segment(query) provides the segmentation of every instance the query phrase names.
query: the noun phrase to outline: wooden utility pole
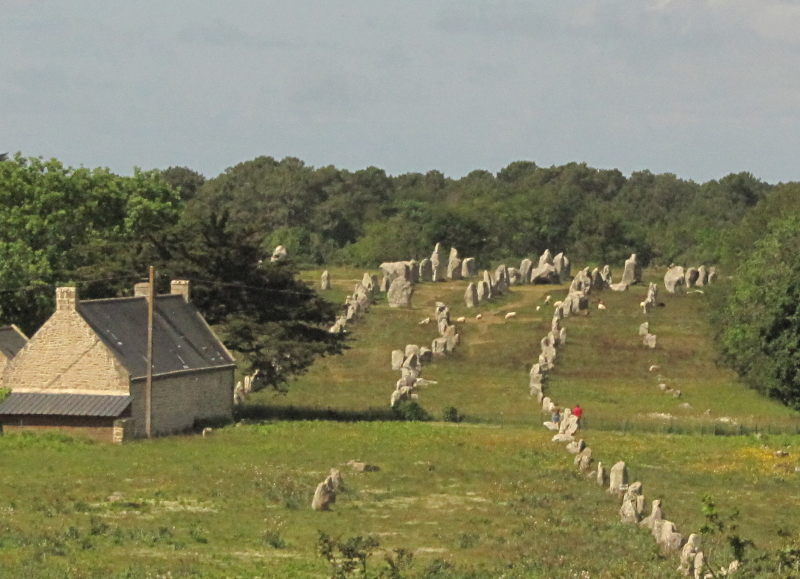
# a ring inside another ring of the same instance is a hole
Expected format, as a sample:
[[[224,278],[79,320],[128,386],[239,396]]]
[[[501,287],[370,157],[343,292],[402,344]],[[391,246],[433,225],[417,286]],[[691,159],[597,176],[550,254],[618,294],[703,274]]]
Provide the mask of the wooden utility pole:
[[[149,287],[147,301],[147,350],[146,354],[147,362],[147,369],[145,391],[145,431],[147,438],[151,438],[152,432],[152,386],[153,364],[153,330],[155,283],[154,284],[155,273],[154,266],[149,266]]]

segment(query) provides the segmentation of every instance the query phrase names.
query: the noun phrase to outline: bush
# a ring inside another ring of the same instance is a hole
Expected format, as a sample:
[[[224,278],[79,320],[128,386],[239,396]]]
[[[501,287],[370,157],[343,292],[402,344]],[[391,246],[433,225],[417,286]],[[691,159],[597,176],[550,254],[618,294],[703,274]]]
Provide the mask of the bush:
[[[414,400],[400,402],[397,406],[393,408],[394,413],[402,420],[411,421],[428,421],[432,419],[431,415]]]
[[[459,413],[457,408],[452,406],[448,406],[443,409],[443,420],[447,422],[451,422],[458,423],[463,421],[464,416]]]

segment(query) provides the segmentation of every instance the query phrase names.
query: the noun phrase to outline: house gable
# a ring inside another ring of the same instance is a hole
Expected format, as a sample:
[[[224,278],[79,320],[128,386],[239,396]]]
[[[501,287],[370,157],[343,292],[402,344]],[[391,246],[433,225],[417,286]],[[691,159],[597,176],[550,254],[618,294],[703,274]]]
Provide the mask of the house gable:
[[[3,385],[15,392],[90,393],[129,393],[129,375],[109,349],[80,315],[73,309],[60,307],[8,364],[3,375]]]

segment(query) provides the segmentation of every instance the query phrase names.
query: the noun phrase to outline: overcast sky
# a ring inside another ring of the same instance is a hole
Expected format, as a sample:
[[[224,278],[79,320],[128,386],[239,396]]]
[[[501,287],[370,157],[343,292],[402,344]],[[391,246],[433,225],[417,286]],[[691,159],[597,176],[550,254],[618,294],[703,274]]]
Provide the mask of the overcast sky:
[[[262,155],[299,157],[311,165],[358,169],[373,165],[395,174],[436,169],[456,178],[476,169],[496,171],[516,160],[531,160],[544,167],[573,161],[630,172],[645,169],[703,181],[746,170],[769,182],[800,180],[800,2],[773,0],[313,0],[199,2],[195,0],[90,0],[56,1],[0,0],[0,150],[60,159],[71,166],[106,166],[117,172],[182,165],[212,177],[231,165]]]

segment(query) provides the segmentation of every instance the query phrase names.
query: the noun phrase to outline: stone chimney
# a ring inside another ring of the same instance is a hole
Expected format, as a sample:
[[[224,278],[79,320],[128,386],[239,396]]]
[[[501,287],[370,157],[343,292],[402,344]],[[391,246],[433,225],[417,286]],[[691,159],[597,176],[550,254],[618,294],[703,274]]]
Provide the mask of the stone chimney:
[[[149,282],[139,282],[134,285],[134,297],[148,297],[150,292],[149,289]]]
[[[56,290],[56,311],[75,311],[78,299],[76,287],[58,287]]]
[[[171,280],[171,289],[170,293],[173,295],[181,295],[186,303],[190,302],[190,281],[183,279],[176,280]]]

